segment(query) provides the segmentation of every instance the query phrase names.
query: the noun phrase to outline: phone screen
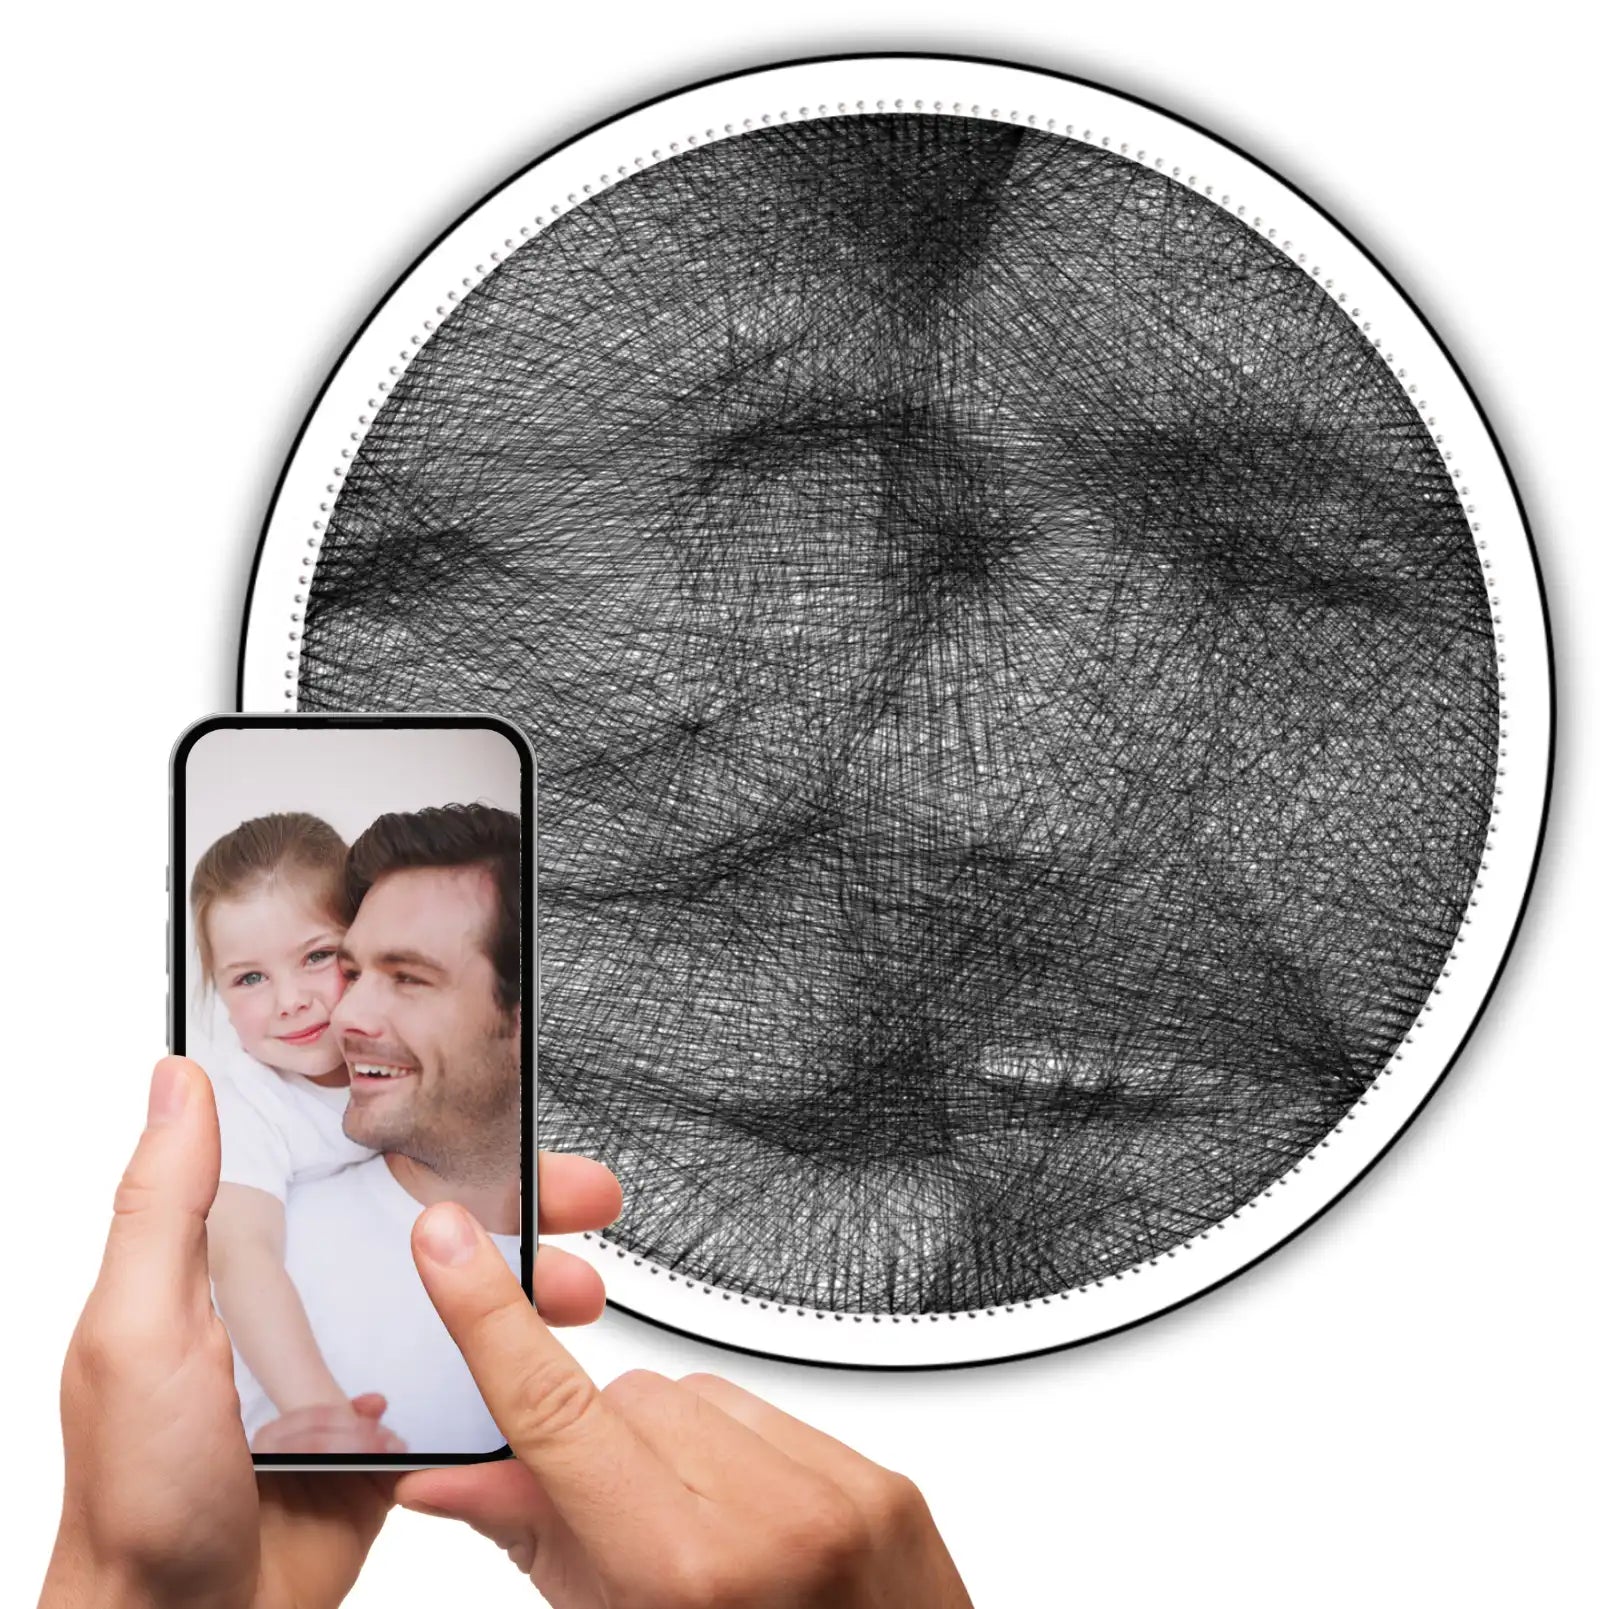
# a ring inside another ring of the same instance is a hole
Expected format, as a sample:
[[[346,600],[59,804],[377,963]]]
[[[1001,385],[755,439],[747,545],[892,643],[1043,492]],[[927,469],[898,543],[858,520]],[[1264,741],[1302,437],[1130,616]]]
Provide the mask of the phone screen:
[[[172,782],[170,1043],[207,1070],[217,1102],[221,1148],[220,1188],[207,1222],[213,1301],[230,1337],[244,1430],[259,1466],[410,1467],[506,1455],[505,1441],[427,1296],[411,1255],[411,1226],[428,1204],[455,1199],[476,1215],[529,1293],[535,1244],[533,1119],[535,994],[534,778],[529,746],[515,728],[486,716],[232,716],[197,723],[175,745]]]

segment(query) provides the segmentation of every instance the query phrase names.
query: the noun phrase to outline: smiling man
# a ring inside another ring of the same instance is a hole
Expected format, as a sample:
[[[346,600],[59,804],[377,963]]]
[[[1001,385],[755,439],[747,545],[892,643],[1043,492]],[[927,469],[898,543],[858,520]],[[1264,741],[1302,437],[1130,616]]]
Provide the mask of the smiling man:
[[[519,1271],[521,1110],[520,825],[517,816],[484,805],[455,805],[380,817],[352,844],[346,878],[356,914],[338,953],[346,987],[330,1018],[352,1078],[344,1130],[378,1154],[329,1177],[291,1188],[286,1210],[286,1263],[331,1372],[350,1397],[383,1396],[385,1426],[414,1453],[483,1452],[504,1442],[418,1279],[408,1240],[423,1207],[447,1199],[464,1204],[483,1223],[511,1268]],[[257,1451],[339,1451],[343,1428],[273,1416],[273,1405],[247,1381],[241,1393],[246,1427]]]
[[[348,888],[358,912],[339,953],[347,988],[332,1017],[352,1079],[344,1128],[351,1139],[385,1152],[393,1175],[422,1203],[451,1197],[471,1207],[490,1230],[516,1232],[519,1222],[520,867],[518,818],[481,805],[381,816],[354,844],[348,863]]]

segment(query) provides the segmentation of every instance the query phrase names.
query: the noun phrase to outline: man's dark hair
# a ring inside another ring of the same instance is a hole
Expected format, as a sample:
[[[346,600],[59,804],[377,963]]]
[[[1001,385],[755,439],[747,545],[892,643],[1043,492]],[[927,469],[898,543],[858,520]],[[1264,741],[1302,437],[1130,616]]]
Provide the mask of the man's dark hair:
[[[496,974],[498,1004],[505,1013],[513,1010],[521,1001],[520,931],[521,921],[521,827],[518,815],[490,806],[477,803],[431,807],[415,812],[381,814],[353,843],[346,862],[347,890],[354,910],[377,879],[390,872],[415,868],[486,867],[496,889],[496,911],[485,937],[485,948]]]

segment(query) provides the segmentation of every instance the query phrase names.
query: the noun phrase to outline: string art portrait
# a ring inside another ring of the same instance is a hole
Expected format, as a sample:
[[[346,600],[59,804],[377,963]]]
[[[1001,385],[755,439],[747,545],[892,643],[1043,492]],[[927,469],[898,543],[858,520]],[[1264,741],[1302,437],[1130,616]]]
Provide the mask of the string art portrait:
[[[1514,696],[1546,726],[1545,647],[1523,524],[1490,440],[1433,336],[1350,242],[1310,262],[1340,231],[1264,172],[1193,129],[1085,85],[975,63],[870,58],[749,74],[641,109],[538,164],[446,238],[475,271],[425,259],[342,365],[354,390],[320,404],[269,526],[247,639],[247,681],[303,710],[490,709],[523,726],[539,759],[540,1143],[605,1160],[626,1183],[624,1216],[590,1247],[624,1305],[697,1333],[787,1355],[891,1365],[1009,1355],[1104,1332],[1216,1283],[1321,1210],[1389,1141],[1446,1067],[1490,987],[1529,875],[1546,769],[1544,732],[1511,840],[1497,831]],[[1470,413],[1531,645],[1520,689],[1472,493],[1423,389]],[[1485,877],[1498,882],[1485,959],[1459,973]],[[1405,363],[1357,294],[1370,295],[1423,349],[1414,374]],[[1450,1036],[1415,1063],[1417,1024]],[[1260,195],[1285,197],[1290,225],[1265,217]],[[1470,1001],[1435,1016],[1454,977]]]

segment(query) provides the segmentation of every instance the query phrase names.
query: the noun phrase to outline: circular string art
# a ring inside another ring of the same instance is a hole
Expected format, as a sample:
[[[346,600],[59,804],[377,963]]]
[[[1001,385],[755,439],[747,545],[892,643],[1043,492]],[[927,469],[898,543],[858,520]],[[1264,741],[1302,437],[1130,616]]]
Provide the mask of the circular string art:
[[[408,273],[346,354],[298,443],[264,536],[243,659],[246,708],[497,711],[528,731],[539,762],[539,1140],[607,1161],[626,1186],[620,1222],[578,1244],[633,1312],[728,1344],[821,1361],[892,1366],[967,1362],[1068,1344],[1144,1318],[1223,1280],[1322,1211],[1390,1142],[1447,1068],[1489,992],[1524,900],[1545,804],[1551,698],[1541,597],[1522,517],[1496,447],[1456,369],[1400,291],[1342,229],[1262,167],[1197,129],[1111,92],[1035,71],[942,57],[796,63],[703,85],[609,121],[530,167],[467,216]]]

